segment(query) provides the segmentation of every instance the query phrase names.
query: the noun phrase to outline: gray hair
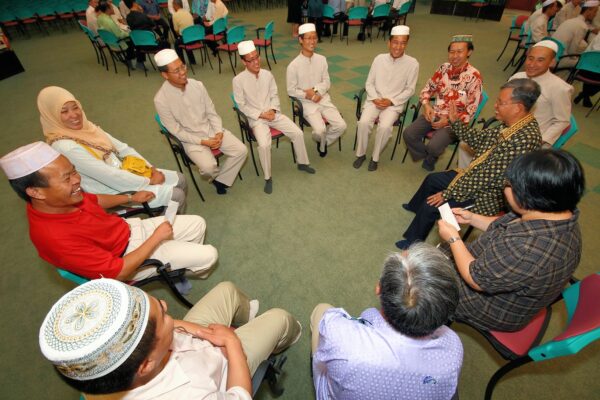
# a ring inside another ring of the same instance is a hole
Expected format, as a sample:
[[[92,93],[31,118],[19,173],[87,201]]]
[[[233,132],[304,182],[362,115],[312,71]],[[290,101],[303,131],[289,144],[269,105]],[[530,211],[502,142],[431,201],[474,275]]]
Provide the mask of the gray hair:
[[[380,300],[383,312],[388,323],[399,332],[409,337],[421,337],[429,335],[452,318],[458,303],[459,296],[457,275],[452,264],[441,251],[431,245],[424,243],[418,243],[411,245],[404,253],[392,253],[385,261],[380,281]]]
[[[511,99],[516,102],[523,104],[527,112],[528,110],[529,112],[536,102],[541,93],[541,89],[538,83],[528,78],[520,78],[518,79],[514,79],[507,82],[501,86],[501,90],[509,88],[513,89]]]

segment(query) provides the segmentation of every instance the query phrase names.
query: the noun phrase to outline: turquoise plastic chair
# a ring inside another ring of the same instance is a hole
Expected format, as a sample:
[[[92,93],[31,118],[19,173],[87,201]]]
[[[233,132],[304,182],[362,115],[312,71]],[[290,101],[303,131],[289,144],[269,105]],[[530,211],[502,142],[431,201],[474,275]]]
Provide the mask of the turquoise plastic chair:
[[[227,21],[226,17],[225,17],[217,19],[213,24],[212,27],[213,33],[209,35],[206,35],[206,40],[210,41],[217,42],[221,40],[225,37],[225,32],[227,28]]]
[[[600,74],[600,51],[589,51],[581,54],[577,65],[573,69],[567,81],[571,83],[575,80],[577,80],[590,85],[600,85],[600,81],[588,78],[579,74],[580,71],[587,71]],[[593,106],[588,112],[585,117],[587,118],[593,110],[597,108],[600,98],[600,96]]]
[[[349,27],[355,26],[359,26],[363,29],[368,13],[368,7],[359,6],[357,7],[352,7],[348,12],[348,19],[347,23]],[[347,38],[347,45],[349,44],[348,39],[351,33],[348,33]],[[363,43],[364,45],[364,38]]]
[[[108,50],[112,60],[115,72],[117,73],[116,61],[121,62],[126,66],[127,70],[128,76],[130,76],[130,66],[127,57],[127,44],[125,43],[125,39],[118,39],[112,32],[102,29],[98,29],[98,34],[100,38],[106,46]]]
[[[375,7],[372,12],[371,16],[373,20],[371,26],[369,27],[371,35],[370,36],[370,40],[372,43],[372,29],[373,25],[378,25],[378,31],[377,38],[382,30],[383,31],[390,14],[391,9],[391,5],[386,3],[387,4],[381,4]],[[385,39],[385,32],[384,37]]]
[[[485,399],[491,400],[493,391],[496,385],[503,376],[514,369],[531,362],[539,362],[565,356],[576,354],[585,347],[600,338],[600,282],[600,274],[596,273],[588,276],[582,280],[566,288],[561,296],[567,310],[567,325],[561,334],[542,344],[539,344],[544,335],[550,319],[552,310],[549,306],[543,309],[521,330],[514,332],[484,331],[472,326],[466,321],[457,321],[470,325],[486,338],[498,353],[510,362],[500,368],[491,378],[486,388]]]
[[[520,40],[519,34],[512,34],[516,31],[520,32],[523,25],[526,20],[527,22],[528,16],[526,15],[519,15],[513,17],[509,30],[507,39],[503,48],[496,60],[497,62],[501,58],[505,51],[508,45],[511,41],[519,42]]]
[[[99,36],[90,29],[80,21],[78,21],[79,26],[86,35],[92,44],[97,58],[97,62],[102,64],[106,68],[108,72],[108,63],[105,55],[103,49],[106,46],[101,42],[99,40]]]
[[[413,5],[414,0],[402,4],[398,10],[398,15],[394,23],[396,25],[400,24],[399,23],[400,18],[404,18],[403,19],[402,25],[406,25],[406,23],[407,17],[412,5]]]
[[[562,147],[578,130],[578,126],[576,121],[573,115],[571,115],[570,120],[569,126],[561,133],[561,135],[553,145],[552,147],[556,149],[558,149]]]
[[[209,57],[207,47],[204,41],[206,40],[205,29],[202,25],[192,25],[182,30],[182,45],[179,46],[187,51],[192,51],[198,49],[201,51],[201,57],[202,67],[204,64],[204,59],[207,59],[212,70],[213,68],[212,63]],[[190,67],[195,76],[195,72],[193,66],[188,57],[188,61],[187,63]]]
[[[237,58],[236,55],[238,47],[238,43],[244,40],[245,36],[245,26],[235,26],[227,30],[226,39],[226,43],[222,44],[217,47],[218,52],[219,66],[219,73],[221,73],[221,67],[222,61],[220,55],[221,51],[224,51],[228,53],[230,64],[232,68],[232,72],[236,75]],[[234,64],[234,60],[235,58],[235,67]],[[233,59],[231,58],[233,53]]]
[[[133,44],[137,51],[145,54],[149,54],[153,55],[161,50],[160,46],[156,39],[154,32],[146,30],[132,30],[130,33],[130,38]],[[155,71],[156,69],[153,61],[153,57],[146,57],[149,59],[152,66]],[[144,73],[147,78],[147,69],[144,63]]]
[[[276,59],[274,55],[273,42],[274,23],[275,22],[271,21],[266,24],[264,28],[256,28],[256,34],[257,38],[252,40],[254,44],[258,49],[260,55],[261,48],[265,48],[265,57],[269,68],[271,71],[271,68],[267,51],[267,48],[270,47],[273,60],[274,60],[275,64],[277,63]],[[262,40],[260,37],[260,32],[264,30],[264,34]]]

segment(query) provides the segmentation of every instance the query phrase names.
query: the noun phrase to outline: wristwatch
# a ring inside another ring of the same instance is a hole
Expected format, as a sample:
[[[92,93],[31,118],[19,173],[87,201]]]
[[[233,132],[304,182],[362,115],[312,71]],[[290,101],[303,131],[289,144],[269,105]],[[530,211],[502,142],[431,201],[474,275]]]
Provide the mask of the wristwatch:
[[[132,202],[132,196],[131,194],[127,194],[129,204],[130,203]]]
[[[448,242],[446,243],[451,244],[455,242],[463,240],[459,237],[452,237],[446,241]]]

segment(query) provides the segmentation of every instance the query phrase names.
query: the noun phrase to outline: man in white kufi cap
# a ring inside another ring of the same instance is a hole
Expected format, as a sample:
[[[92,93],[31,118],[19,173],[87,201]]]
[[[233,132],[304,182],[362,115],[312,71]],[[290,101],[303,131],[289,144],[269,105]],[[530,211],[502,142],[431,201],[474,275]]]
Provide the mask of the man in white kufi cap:
[[[327,147],[335,142],[344,132],[347,126],[340,113],[333,103],[329,94],[329,90],[331,85],[326,57],[315,53],[317,39],[316,26],[311,23],[300,25],[298,41],[301,46],[301,52],[288,66],[286,75],[288,95],[300,100],[303,110],[303,116],[313,129],[313,138],[317,143],[317,149],[321,157],[325,157],[327,153]]]
[[[162,124],[169,132],[180,140],[188,157],[193,161],[203,176],[212,181],[218,194],[223,195],[227,193],[227,188],[232,186],[247,156],[247,147],[229,131],[223,127],[221,118],[217,113],[205,87],[201,82],[194,79],[188,79],[186,66],[172,49],[163,49],[155,55],[155,62],[165,81],[154,97],[154,104]],[[212,151],[220,150],[225,156],[219,167]]]
[[[528,51],[524,66],[525,71],[514,74],[509,80],[520,78],[530,78],[539,84],[541,88],[541,93],[536,102],[533,113],[539,125],[544,147],[550,147],[560,136],[564,129],[569,126],[571,111],[571,100],[574,90],[572,86],[551,72],[550,68],[555,62],[558,46],[553,40],[542,40],[531,47]]]
[[[235,101],[240,111],[247,117],[254,136],[258,144],[259,159],[262,167],[265,181],[264,192],[271,195],[273,188],[273,182],[271,174],[271,128],[278,130],[291,139],[296,157],[298,169],[313,174],[315,170],[310,167],[304,140],[303,132],[286,116],[281,113],[280,102],[275,80],[271,72],[261,68],[260,61],[260,56],[251,40],[239,42],[238,51],[245,66],[245,70],[233,78],[233,92]]]
[[[538,17],[532,20],[530,16],[528,23],[531,30],[532,38],[532,42],[539,42],[545,37],[549,36],[548,29],[548,21],[555,16],[559,9],[560,2],[553,0],[546,0],[542,3],[541,12]]]
[[[377,120],[377,130],[371,159],[367,170],[372,171],[377,169],[380,155],[392,135],[393,127],[399,116],[406,108],[407,102],[414,93],[419,71],[419,65],[416,59],[404,53],[409,40],[410,31],[408,26],[393,26],[388,42],[389,52],[377,55],[371,66],[365,86],[366,92],[366,98],[360,119],[357,124],[357,134],[356,159],[353,164],[354,168],[360,168],[366,158],[369,136],[376,120]]]
[[[560,10],[555,16],[553,22],[553,29],[556,30],[561,24],[567,20],[577,17],[581,12],[581,7],[585,0],[572,0],[567,2],[566,2]]]
[[[121,280],[141,280],[157,274],[155,267],[139,268],[145,259],[152,258],[171,264],[171,269],[187,269],[203,277],[215,263],[218,257],[216,249],[212,246],[203,244],[206,225],[202,217],[191,215],[177,215],[172,225],[161,217],[143,219],[133,218],[125,220],[115,214],[108,214],[103,210],[130,203],[143,203],[151,200],[155,195],[148,191],[139,191],[133,194],[116,195],[84,193],[80,186],[81,178],[69,160],[44,142],[36,142],[17,149],[1,158],[0,165],[15,192],[28,203],[26,208],[30,237],[40,257],[52,265],[88,279],[106,277]]]
[[[585,39],[586,36],[590,30],[596,35],[598,32],[598,28],[590,28],[597,13],[600,2],[597,0],[587,0],[582,6],[580,14],[573,18],[564,21],[552,35],[553,38],[560,41],[564,46],[564,55],[575,55],[580,54],[587,48],[588,44]],[[578,57],[567,57],[560,60],[559,68],[563,68],[576,65],[578,61]]]
[[[271,309],[257,317],[259,302],[250,298],[229,282],[222,282],[205,295],[187,314],[183,320],[176,320],[167,314],[167,304],[145,293],[140,289],[112,279],[98,279],[86,283],[72,290],[56,302],[45,318],[39,332],[39,343],[42,353],[52,364],[64,381],[89,399],[143,399],[184,400],[221,398],[250,400],[252,395],[251,377],[261,362],[273,354],[282,352],[298,340],[301,334],[301,326],[291,314],[281,309]]]

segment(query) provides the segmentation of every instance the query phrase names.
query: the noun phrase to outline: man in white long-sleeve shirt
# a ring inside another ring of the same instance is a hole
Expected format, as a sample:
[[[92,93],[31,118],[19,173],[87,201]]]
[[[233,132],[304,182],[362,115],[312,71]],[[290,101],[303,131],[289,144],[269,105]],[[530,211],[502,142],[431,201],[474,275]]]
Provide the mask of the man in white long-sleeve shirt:
[[[547,0],[542,3],[542,12],[535,20],[530,22],[529,26],[531,27],[532,37],[532,41],[537,43],[541,41],[545,37],[549,36],[548,29],[548,24],[549,20],[555,16],[559,9],[559,2],[555,0]]]
[[[201,174],[211,179],[217,190],[217,194],[226,194],[226,189],[232,185],[247,156],[247,149],[242,142],[222,126],[222,120],[216,112],[214,105],[202,83],[198,81],[187,78],[186,68],[173,49],[163,49],[155,55],[156,64],[165,81],[154,98],[155,107],[163,125],[182,142],[186,153],[199,169]],[[226,157],[224,162],[219,167],[212,153],[212,149],[219,149]]]
[[[286,116],[281,113],[280,103],[276,83],[271,72],[260,68],[260,57],[252,41],[239,42],[238,51],[246,69],[233,78],[233,91],[235,101],[239,109],[248,119],[252,132],[258,143],[258,152],[265,179],[264,191],[268,194],[272,194],[271,157],[271,138],[270,127],[279,130],[292,141],[299,169],[309,173],[315,173],[314,169],[310,167],[303,136],[303,132]]]
[[[336,141],[344,132],[347,126],[338,110],[332,102],[328,92],[331,86],[328,71],[328,65],[325,57],[314,52],[318,40],[314,23],[300,25],[299,32],[299,42],[301,46],[301,53],[287,66],[287,89],[288,95],[299,99],[302,103],[304,117],[313,129],[313,139],[318,143],[317,148],[321,157],[327,155],[327,147]]]
[[[543,40],[531,47],[527,55],[524,72],[520,72],[512,76],[509,80],[521,78],[529,78],[537,82],[541,88],[541,93],[535,104],[534,115],[539,125],[544,147],[549,147],[558,139],[565,128],[569,126],[571,111],[571,100],[574,88],[549,70],[558,50],[557,44],[550,40]]]
[[[551,37],[560,41],[564,46],[564,55],[577,55],[582,53],[588,45],[585,39],[590,29],[596,34],[599,32],[597,28],[591,29],[590,25],[596,16],[600,2],[596,0],[587,0],[583,5],[580,13],[577,17],[569,19],[562,23]],[[569,67],[577,64],[578,58],[575,57],[561,58],[560,67]]]
[[[366,152],[370,133],[376,120],[378,120],[378,126],[371,160],[369,164],[369,172],[377,169],[380,154],[392,135],[393,125],[405,108],[409,99],[414,93],[419,71],[419,65],[416,59],[404,53],[408,43],[410,31],[408,26],[397,26],[392,29],[388,43],[389,53],[377,55],[372,64],[366,83],[367,98],[357,128],[357,138],[356,159],[352,165],[356,168],[360,168],[366,158]]]

